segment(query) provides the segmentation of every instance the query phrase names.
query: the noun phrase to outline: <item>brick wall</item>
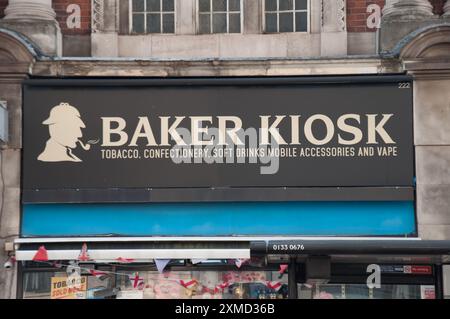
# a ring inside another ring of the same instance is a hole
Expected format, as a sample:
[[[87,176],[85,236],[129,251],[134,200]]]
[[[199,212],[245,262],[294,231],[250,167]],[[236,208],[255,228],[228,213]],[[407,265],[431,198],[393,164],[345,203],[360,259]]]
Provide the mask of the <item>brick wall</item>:
[[[377,30],[375,29],[369,29],[367,26],[367,19],[371,13],[366,13],[367,7],[371,4],[376,4],[383,8],[385,1],[383,0],[347,0],[347,28],[348,32],[372,32]],[[430,1],[434,8],[433,10],[435,14],[441,15],[443,12],[443,7],[445,3],[445,0],[430,0]]]
[[[90,34],[91,30],[91,0],[53,0],[53,8],[57,15],[57,19],[60,25],[63,34],[72,35],[81,35]],[[67,8],[71,4],[79,4],[81,11],[81,29],[69,29],[67,26],[67,19],[70,14],[66,12]]]
[[[57,19],[60,24],[63,33],[77,35],[90,34],[91,30],[91,0],[53,0],[53,7],[57,15]],[[349,32],[370,32],[376,30],[367,28],[367,19],[370,14],[366,12],[368,5],[373,4],[377,4],[382,8],[385,2],[384,0],[347,0],[347,28]],[[69,14],[66,11],[69,4],[76,4],[80,5],[81,11],[81,29],[68,29],[66,21]],[[445,3],[445,0],[430,0],[434,8],[434,13],[439,15],[443,13],[443,7]],[[4,10],[8,4],[8,0],[0,0],[0,18],[4,17]]]
[[[0,0],[0,18],[4,17],[4,10],[6,7],[8,3],[8,0]]]
[[[347,28],[348,32],[370,32],[376,31],[376,28],[370,30],[367,26],[367,19],[370,15],[370,13],[367,13],[367,7],[371,4],[375,4],[379,5],[382,10],[385,2],[384,0],[347,0]]]

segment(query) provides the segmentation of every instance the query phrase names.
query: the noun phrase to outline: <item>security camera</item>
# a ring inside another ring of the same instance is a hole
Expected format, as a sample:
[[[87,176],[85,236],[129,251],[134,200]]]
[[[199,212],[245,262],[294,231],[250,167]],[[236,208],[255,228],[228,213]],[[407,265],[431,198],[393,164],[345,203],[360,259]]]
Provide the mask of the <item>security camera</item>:
[[[9,258],[4,264],[4,268],[7,269],[11,269],[13,266],[13,264],[11,260]]]

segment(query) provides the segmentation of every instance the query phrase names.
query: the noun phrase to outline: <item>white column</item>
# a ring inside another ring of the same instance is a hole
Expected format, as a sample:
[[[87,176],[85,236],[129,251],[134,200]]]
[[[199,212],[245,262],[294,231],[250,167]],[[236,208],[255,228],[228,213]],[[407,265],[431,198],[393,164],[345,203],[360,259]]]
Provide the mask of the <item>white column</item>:
[[[176,28],[175,33],[178,34],[188,35],[192,35],[196,34],[196,0],[182,0],[180,1],[176,1]]]
[[[118,0],[92,0],[91,5],[92,17],[91,51],[92,57],[119,57],[119,42],[118,29],[117,16]]]
[[[9,3],[5,10],[5,15],[4,19],[7,20],[19,19],[22,20],[55,20],[56,14],[52,7],[52,0],[9,0]]]
[[[9,3],[5,10],[5,17],[1,21],[2,26],[4,26],[20,33],[27,37],[37,45],[44,54],[51,56],[61,56],[62,52],[62,34],[58,23],[56,20],[56,14],[52,7],[52,0],[9,0]]]
[[[446,17],[450,17],[450,0],[447,0],[444,6],[444,16]]]
[[[322,0],[322,21],[321,30],[322,28],[321,37],[321,56],[329,57],[332,56],[347,56],[347,42],[346,19],[346,0],[335,0],[331,1],[327,0]]]
[[[433,7],[428,0],[386,0],[385,6],[383,10],[383,18],[399,17],[406,16],[413,18],[416,17],[426,17],[433,16]]]

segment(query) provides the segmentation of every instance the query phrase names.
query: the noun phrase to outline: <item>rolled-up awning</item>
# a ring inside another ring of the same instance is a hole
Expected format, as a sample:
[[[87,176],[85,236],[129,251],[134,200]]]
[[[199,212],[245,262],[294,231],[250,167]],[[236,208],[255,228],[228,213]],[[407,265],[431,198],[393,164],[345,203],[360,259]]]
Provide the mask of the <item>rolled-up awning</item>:
[[[15,240],[16,248],[16,259],[20,261],[32,261],[39,247],[44,246],[47,252],[48,260],[77,260],[80,254],[83,244],[86,244],[90,260],[98,262],[108,262],[132,260],[134,262],[146,262],[156,259],[245,259],[250,258],[250,244],[244,241],[232,242],[210,241],[196,241],[186,240],[182,241],[174,239],[166,238],[166,240],[156,240],[153,238],[120,238],[23,238]]]
[[[90,258],[96,261],[113,261],[121,258],[126,259],[131,259],[136,262],[144,262],[155,259],[246,259],[253,255],[284,255],[297,256],[320,255],[346,255],[365,256],[370,255],[413,256],[445,256],[450,262],[450,240],[423,240],[416,238],[346,237],[231,237],[107,237],[65,238],[22,238],[15,240],[16,248],[16,260],[31,261],[41,245],[45,246],[49,260],[77,260],[82,246],[86,242]]]
[[[344,254],[365,255],[375,255],[379,254],[386,255],[450,255],[450,240],[422,240],[419,238],[359,238],[301,238],[284,240],[254,241],[251,245],[251,249],[253,253],[266,254],[308,255],[340,255]]]

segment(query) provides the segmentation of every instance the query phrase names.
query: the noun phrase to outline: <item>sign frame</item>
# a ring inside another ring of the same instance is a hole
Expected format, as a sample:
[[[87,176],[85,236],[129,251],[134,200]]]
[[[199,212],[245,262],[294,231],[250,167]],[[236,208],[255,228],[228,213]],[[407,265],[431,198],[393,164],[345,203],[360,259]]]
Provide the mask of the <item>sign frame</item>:
[[[358,186],[344,187],[340,186],[326,187],[298,187],[278,185],[277,186],[239,187],[145,187],[136,188],[132,187],[94,187],[90,188],[76,187],[63,188],[59,187],[51,188],[29,187],[23,182],[22,203],[87,203],[102,202],[106,203],[135,202],[186,202],[209,201],[357,201],[414,201],[414,168],[411,173],[411,181],[408,185]],[[384,83],[399,83],[411,92],[411,102],[410,111],[412,117],[412,77],[404,75],[379,75],[375,76],[306,77],[277,77],[225,78],[192,78],[110,79],[32,79],[24,81],[24,92],[29,87],[93,87],[105,88],[129,86],[136,87],[150,86],[155,87],[180,86],[188,87],[203,86],[240,86],[321,85],[371,84]],[[414,166],[414,154],[413,141],[411,140],[412,153],[410,166]],[[23,170],[25,175],[24,181],[27,179],[27,170]],[[411,123],[411,137],[413,128]],[[24,168],[24,159],[21,167]],[[24,105],[24,113],[27,111]]]

